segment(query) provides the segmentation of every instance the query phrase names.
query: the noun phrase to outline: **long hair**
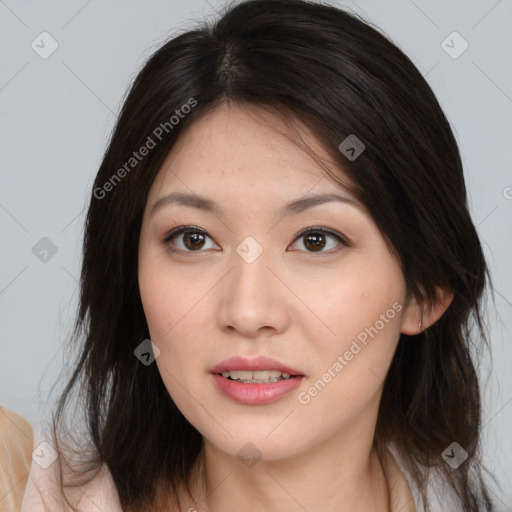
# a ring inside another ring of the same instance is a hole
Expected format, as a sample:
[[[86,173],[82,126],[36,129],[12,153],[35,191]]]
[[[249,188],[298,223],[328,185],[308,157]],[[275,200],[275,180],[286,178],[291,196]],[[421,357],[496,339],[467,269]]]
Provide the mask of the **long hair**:
[[[481,302],[488,274],[479,239],[469,214],[461,158],[452,130],[433,92],[411,60],[381,32],[357,16],[334,7],[301,0],[248,0],[230,7],[213,23],[207,22],[168,41],[151,56],[136,77],[125,100],[94,183],[85,226],[79,305],[73,338],[80,353],[54,414],[54,441],[62,444],[65,415],[74,396],[85,417],[86,432],[91,450],[90,467],[109,466],[124,511],[148,510],[156,506],[162,488],[175,498],[178,484],[188,485],[192,467],[202,447],[202,436],[182,415],[167,392],[155,364],[145,367],[134,355],[134,350],[149,334],[138,287],[137,273],[139,233],[149,190],[166,157],[182,131],[223,102],[251,104],[305,123],[350,179],[355,194],[367,208],[400,263],[409,293],[428,309],[437,299],[437,289],[450,290],[454,300],[439,321],[417,336],[402,335],[385,381],[373,446],[380,457],[391,442],[397,448],[428,509],[425,487],[429,471],[438,471],[460,499],[464,511],[492,510],[479,459],[481,420],[480,390],[471,351],[484,336]],[[455,440],[468,452],[468,460],[454,470],[442,459],[442,452]],[[350,159],[339,150],[340,143],[352,134],[366,145],[357,159]]]

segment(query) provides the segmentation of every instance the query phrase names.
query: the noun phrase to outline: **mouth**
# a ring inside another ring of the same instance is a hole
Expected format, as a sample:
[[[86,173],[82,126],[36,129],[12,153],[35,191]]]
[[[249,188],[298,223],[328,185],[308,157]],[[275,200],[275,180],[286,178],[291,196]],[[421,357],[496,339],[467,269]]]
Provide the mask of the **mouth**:
[[[248,359],[236,356],[223,361],[210,370],[218,390],[225,396],[239,403],[254,405],[266,404],[280,399],[298,387],[305,375],[299,371],[278,361],[263,356],[253,359]]]
[[[233,370],[229,371],[224,371],[218,375],[223,377],[231,381],[248,384],[256,384],[271,383],[298,377],[298,375],[292,375],[288,373],[277,370],[259,370],[255,371],[247,370]]]
[[[224,360],[210,369],[210,373],[221,376],[232,381],[244,382],[251,381],[251,383],[274,382],[281,380],[297,377],[305,377],[303,373],[284,363],[266,356],[261,356],[251,359],[239,356],[235,356]]]

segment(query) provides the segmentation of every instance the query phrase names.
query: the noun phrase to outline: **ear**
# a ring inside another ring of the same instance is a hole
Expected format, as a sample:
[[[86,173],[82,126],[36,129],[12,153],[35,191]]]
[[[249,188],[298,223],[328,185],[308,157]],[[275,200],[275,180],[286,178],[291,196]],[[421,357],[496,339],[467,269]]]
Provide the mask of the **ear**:
[[[410,298],[402,318],[401,333],[408,335],[417,335],[435,323],[447,310],[453,299],[453,293],[449,291],[437,288],[437,298],[436,302],[430,309],[426,309],[424,304],[420,304],[414,296]]]

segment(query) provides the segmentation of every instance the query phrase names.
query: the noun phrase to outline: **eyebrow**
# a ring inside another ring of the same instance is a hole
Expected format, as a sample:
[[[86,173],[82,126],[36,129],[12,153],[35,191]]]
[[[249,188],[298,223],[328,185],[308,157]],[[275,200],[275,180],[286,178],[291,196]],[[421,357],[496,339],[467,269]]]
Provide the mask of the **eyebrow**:
[[[223,210],[211,199],[195,194],[179,192],[173,192],[158,199],[151,208],[151,216],[157,210],[167,205],[180,205],[194,208],[214,214],[218,216],[223,216]],[[361,209],[362,207],[361,203],[352,197],[330,193],[328,194],[314,194],[303,197],[288,203],[279,210],[279,215],[283,217],[291,215],[295,215],[315,206],[331,202],[340,202],[352,205]]]

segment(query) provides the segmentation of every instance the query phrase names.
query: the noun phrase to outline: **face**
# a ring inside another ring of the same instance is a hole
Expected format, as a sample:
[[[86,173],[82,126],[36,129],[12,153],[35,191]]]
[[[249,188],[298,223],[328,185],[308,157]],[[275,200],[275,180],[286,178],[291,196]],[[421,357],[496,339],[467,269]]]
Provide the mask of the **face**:
[[[184,415],[213,447],[232,456],[242,450],[257,450],[262,459],[277,460],[311,450],[338,437],[346,439],[373,430],[384,378],[392,358],[407,311],[405,282],[401,269],[369,214],[357,200],[327,176],[324,170],[302,149],[272,128],[280,121],[268,114],[233,105],[218,107],[185,130],[169,154],[150,191],[140,234],[139,259],[139,287],[152,342],[161,350],[156,363],[167,390]],[[330,160],[304,126],[301,135],[316,154]]]

